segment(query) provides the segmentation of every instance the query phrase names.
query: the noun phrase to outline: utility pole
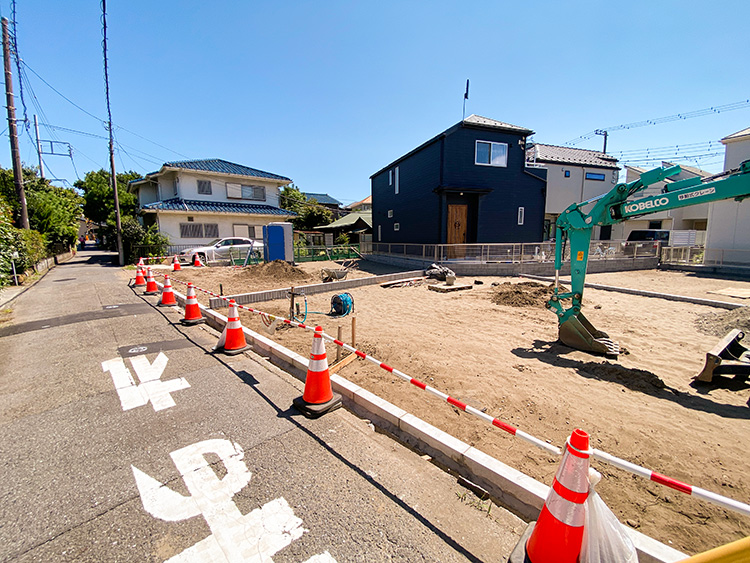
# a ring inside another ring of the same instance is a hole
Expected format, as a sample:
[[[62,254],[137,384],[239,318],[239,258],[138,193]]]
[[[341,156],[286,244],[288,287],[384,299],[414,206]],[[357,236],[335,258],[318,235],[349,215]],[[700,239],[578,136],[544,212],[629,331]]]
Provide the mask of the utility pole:
[[[39,131],[38,118],[36,114],[34,116],[34,122],[36,141],[38,155],[39,165],[39,170],[41,179],[43,180],[45,179],[44,172],[42,156],[42,150],[41,143],[39,137]]]
[[[603,153],[606,154],[607,150],[607,142],[608,132],[605,130],[595,130],[595,134],[599,135],[603,135],[604,139],[603,146]]]
[[[117,244],[120,266],[124,266],[124,251],[122,241],[122,234],[120,210],[115,167],[114,148],[111,111],[109,91],[108,66],[107,51],[107,32],[106,9],[106,0],[102,0],[103,47],[105,86],[106,101],[108,116],[109,150],[111,173],[111,184],[113,191],[115,208]]]
[[[25,229],[30,229],[28,215],[27,204],[23,182],[22,168],[18,144],[17,126],[13,92],[11,66],[8,26],[8,19],[3,17],[2,20],[2,35],[7,108],[8,118],[8,125],[11,149],[14,177],[15,190],[20,204],[20,210],[19,227]]]

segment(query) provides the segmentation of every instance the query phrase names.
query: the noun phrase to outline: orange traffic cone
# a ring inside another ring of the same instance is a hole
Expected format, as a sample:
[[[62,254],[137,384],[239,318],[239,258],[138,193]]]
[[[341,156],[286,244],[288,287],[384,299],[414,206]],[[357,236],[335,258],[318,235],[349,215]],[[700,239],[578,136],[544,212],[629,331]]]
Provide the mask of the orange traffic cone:
[[[206,322],[206,320],[202,316],[200,308],[196,296],[195,289],[192,283],[190,281],[187,288],[185,311],[185,317],[179,321],[184,325],[193,325]]]
[[[244,332],[239,317],[237,306],[235,300],[230,300],[229,304],[228,321],[214,350],[222,352],[229,355],[236,355],[248,349],[249,347],[246,342]]]
[[[204,265],[201,260],[200,256],[197,254],[195,254],[194,257],[193,266],[196,267],[203,267]]]
[[[174,256],[173,265],[173,271],[181,271],[181,266],[179,261],[177,255]]]
[[[139,259],[139,263],[138,261],[137,266],[143,267],[145,266],[144,262],[143,257],[140,257]]]
[[[525,545],[525,555],[531,563],[577,563],[580,554],[583,536],[585,515],[584,506],[589,490],[588,472],[589,468],[589,435],[581,429],[575,429],[567,442],[560,465],[538,520],[524,535],[529,537],[527,542],[524,536],[508,561],[524,561],[524,552],[519,548]]]
[[[146,281],[144,277],[144,270],[139,266],[137,266],[135,282],[134,286],[137,287],[143,287],[147,285]]]
[[[171,283],[167,274],[165,274],[164,277],[165,279],[160,302],[157,306],[177,306],[177,302],[175,298]]]
[[[147,267],[146,285],[146,289],[143,295],[155,295],[159,293],[157,284],[156,283],[152,272],[150,267]]]
[[[308,418],[317,418],[328,412],[340,407],[342,403],[342,396],[332,392],[325,345],[322,336],[322,327],[318,326],[315,329],[303,396],[293,400],[293,405]]]

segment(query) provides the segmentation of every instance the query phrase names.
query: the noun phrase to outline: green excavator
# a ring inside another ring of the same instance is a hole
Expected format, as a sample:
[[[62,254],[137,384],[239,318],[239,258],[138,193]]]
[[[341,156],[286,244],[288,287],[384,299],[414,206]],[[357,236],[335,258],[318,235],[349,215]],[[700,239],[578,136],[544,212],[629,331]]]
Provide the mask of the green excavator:
[[[736,169],[706,178],[691,178],[667,184],[660,194],[639,199],[628,199],[635,194],[680,172],[679,166],[657,168],[643,173],[640,178],[632,182],[617,184],[610,192],[583,202],[572,204],[558,218],[556,226],[555,271],[554,293],[546,307],[557,315],[559,324],[559,340],[569,347],[584,351],[616,357],[620,352],[619,345],[604,332],[595,328],[581,312],[589,250],[593,227],[612,225],[628,219],[668,210],[721,200],[732,199],[740,201],[750,196],[750,160],[744,162]],[[560,292],[559,278],[566,241],[570,248],[571,287],[569,292]]]

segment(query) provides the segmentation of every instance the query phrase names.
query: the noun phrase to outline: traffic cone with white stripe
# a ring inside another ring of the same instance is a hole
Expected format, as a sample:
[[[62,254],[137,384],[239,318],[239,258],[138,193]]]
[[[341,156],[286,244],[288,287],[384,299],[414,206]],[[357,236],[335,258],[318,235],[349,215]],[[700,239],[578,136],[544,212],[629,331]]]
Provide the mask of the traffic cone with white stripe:
[[[342,403],[341,394],[333,393],[330,380],[330,375],[324,341],[322,337],[322,327],[317,326],[315,330],[303,395],[293,400],[293,405],[308,418],[317,418],[328,412],[340,407]]]
[[[173,291],[171,283],[167,274],[164,274],[164,284],[159,305],[160,306],[177,306],[177,302]]]
[[[144,270],[140,267],[142,266],[137,266],[136,272],[136,276],[134,286],[137,287],[144,287],[147,285],[146,281],[144,277]]]
[[[583,537],[585,515],[584,504],[589,493],[589,435],[581,429],[575,429],[567,442],[560,465],[538,520],[524,535],[511,556],[509,562],[524,561],[523,555],[532,563],[576,563],[580,555]],[[525,546],[525,553],[519,547]]]
[[[191,282],[189,282],[187,288],[185,311],[185,317],[180,320],[181,324],[189,326],[206,322],[205,318],[202,317],[201,311],[196,296],[195,288]]]
[[[173,271],[181,271],[181,265],[178,259],[177,255],[174,256],[173,265]]]
[[[139,261],[136,265],[142,268],[145,267],[145,263],[144,262],[143,257],[139,257]]]
[[[146,289],[143,295],[155,295],[159,293],[158,287],[155,281],[151,268],[147,266]]]
[[[195,254],[194,257],[193,266],[196,267],[203,267],[204,265],[201,260],[200,256],[197,254]]]
[[[217,344],[213,351],[219,351],[229,355],[237,355],[250,348],[247,344],[242,326],[239,317],[238,309],[235,301],[230,299],[229,304],[228,320]]]

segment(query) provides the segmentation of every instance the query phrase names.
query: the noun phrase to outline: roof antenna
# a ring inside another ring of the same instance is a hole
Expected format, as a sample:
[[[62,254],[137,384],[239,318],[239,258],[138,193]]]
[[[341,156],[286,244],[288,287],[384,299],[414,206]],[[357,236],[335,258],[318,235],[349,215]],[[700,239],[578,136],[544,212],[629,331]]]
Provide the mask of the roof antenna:
[[[469,96],[469,79],[467,79],[466,84],[466,88],[464,96],[463,107],[463,112],[462,121],[466,120],[465,119],[466,100],[468,100]]]

